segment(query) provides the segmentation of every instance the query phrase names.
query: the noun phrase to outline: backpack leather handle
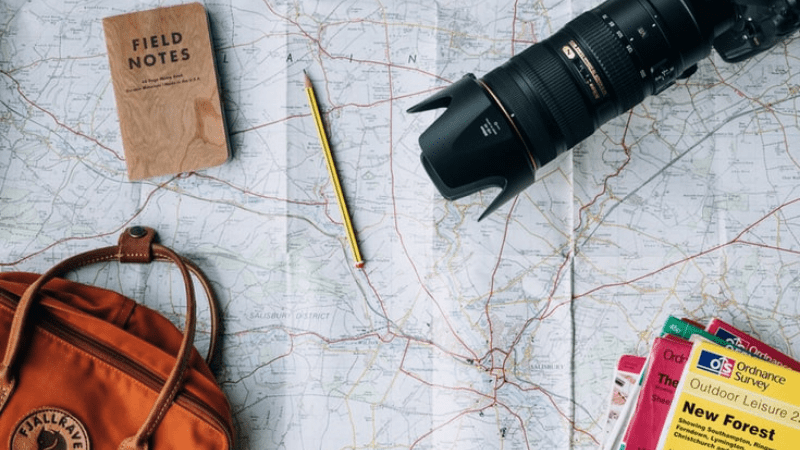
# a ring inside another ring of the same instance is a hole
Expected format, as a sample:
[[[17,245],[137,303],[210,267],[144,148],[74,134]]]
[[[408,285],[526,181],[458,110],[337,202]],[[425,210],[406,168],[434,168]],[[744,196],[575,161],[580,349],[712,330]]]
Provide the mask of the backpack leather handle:
[[[171,405],[181,386],[188,369],[196,328],[196,304],[194,290],[190,272],[195,274],[201,282],[211,305],[212,321],[212,339],[207,360],[211,359],[215,350],[218,327],[217,322],[216,301],[208,281],[197,266],[177,254],[168,248],[155,242],[156,234],[153,229],[142,227],[134,227],[127,230],[121,235],[117,246],[101,248],[77,255],[58,263],[27,288],[20,300],[12,320],[7,347],[0,368],[0,412],[13,392],[16,380],[15,373],[24,348],[23,334],[29,318],[31,309],[37,300],[39,290],[50,280],[74,269],[101,262],[110,261],[148,263],[154,260],[169,261],[175,264],[183,276],[186,294],[187,309],[182,341],[176,357],[176,362],[147,418],[135,435],[123,441],[120,446],[120,450],[147,450],[150,437]]]

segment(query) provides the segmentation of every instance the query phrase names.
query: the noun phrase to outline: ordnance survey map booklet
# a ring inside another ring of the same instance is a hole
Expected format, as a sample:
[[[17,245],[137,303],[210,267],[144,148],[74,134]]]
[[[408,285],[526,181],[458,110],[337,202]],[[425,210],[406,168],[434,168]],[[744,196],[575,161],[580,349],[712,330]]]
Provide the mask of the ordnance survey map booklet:
[[[743,349],[754,355],[758,356],[762,359],[787,367],[796,371],[800,371],[800,362],[795,360],[767,344],[748,334],[725,322],[718,318],[713,318],[706,328],[706,331],[722,339],[735,345],[739,348]]]
[[[706,342],[697,342],[694,346],[678,387],[665,425],[660,436],[658,449],[669,450],[715,449],[720,450],[795,450],[800,440],[800,374],[789,369]]]
[[[651,450],[657,442],[657,438],[651,435],[663,426],[668,410],[664,405],[672,400],[677,380],[682,373],[682,368],[678,368],[676,372],[669,370],[673,377],[669,379],[670,389],[663,388],[655,400],[652,383],[658,381],[650,378],[654,370],[654,365],[660,365],[658,361],[658,349],[652,350],[645,367],[646,378],[641,378],[639,383],[632,388],[627,401],[619,414],[619,418],[610,431],[608,436],[601,446],[601,450],[623,450],[630,448],[637,450]],[[727,342],[708,333],[703,329],[692,323],[670,315],[663,326],[661,332],[662,338],[676,344],[681,341],[698,340],[710,341],[722,346],[728,345],[731,349],[736,349],[735,345]],[[649,401],[654,401],[658,404],[653,409],[648,406]],[[641,398],[640,394],[646,388],[648,397]],[[687,356],[683,355],[679,358],[684,365]],[[688,354],[688,349],[680,352]],[[675,347],[672,351],[679,351]],[[656,342],[656,346],[662,346]],[[644,386],[649,382],[650,386]]]

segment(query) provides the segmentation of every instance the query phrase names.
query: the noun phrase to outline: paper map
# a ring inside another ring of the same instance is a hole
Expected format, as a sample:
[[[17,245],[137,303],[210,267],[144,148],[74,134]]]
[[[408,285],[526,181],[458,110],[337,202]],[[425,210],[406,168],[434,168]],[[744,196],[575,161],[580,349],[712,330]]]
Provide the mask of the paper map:
[[[797,118],[800,65],[797,40],[790,38],[766,54],[733,66],[714,56],[702,61],[695,75],[619,117],[539,172],[537,183],[479,224],[476,220],[497,192],[487,192],[450,203],[441,198],[421,167],[417,139],[437,113],[405,114],[409,107],[469,72],[480,76],[555,31],[596,2],[574,1],[207,1],[233,152],[232,160],[219,168],[138,182],[128,182],[101,23],[103,17],[170,4],[150,1],[8,0],[0,3],[0,270],[43,272],[62,258],[114,242],[125,227],[142,224],[158,229],[162,242],[197,262],[209,275],[222,302],[225,329],[217,375],[233,407],[240,449],[593,449],[601,439],[616,360],[624,353],[644,355],[659,327],[670,314],[704,320],[716,315],[797,358],[800,347],[798,312],[800,263],[800,125]],[[182,296],[177,274],[166,267],[105,266],[78,272],[74,278],[118,290],[181,322]],[[303,70],[313,79],[366,267],[354,270],[339,212],[303,90]]]

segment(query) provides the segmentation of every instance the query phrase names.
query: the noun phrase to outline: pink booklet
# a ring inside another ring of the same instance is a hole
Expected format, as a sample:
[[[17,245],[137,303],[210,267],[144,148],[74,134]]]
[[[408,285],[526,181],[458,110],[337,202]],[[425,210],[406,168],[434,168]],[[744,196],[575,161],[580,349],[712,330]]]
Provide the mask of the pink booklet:
[[[743,349],[757,357],[778,364],[796,371],[800,371],[800,363],[779,351],[759,340],[723,321],[714,317],[706,328],[706,331]]]
[[[659,435],[668,415],[673,397],[692,348],[692,344],[684,340],[672,336],[656,338],[651,349],[645,377],[637,403],[635,411],[627,428],[620,449],[641,450],[654,450],[658,443]]]
[[[645,365],[646,358],[632,355],[623,355],[619,360],[615,371],[614,382],[609,403],[607,421],[602,434],[602,442],[609,439],[617,421],[620,420],[620,416],[634,388],[638,383]]]

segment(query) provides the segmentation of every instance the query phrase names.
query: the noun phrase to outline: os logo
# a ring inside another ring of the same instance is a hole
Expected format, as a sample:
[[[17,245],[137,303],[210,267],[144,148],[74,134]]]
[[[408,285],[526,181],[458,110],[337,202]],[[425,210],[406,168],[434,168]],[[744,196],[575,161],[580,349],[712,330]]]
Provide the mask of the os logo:
[[[735,360],[706,350],[702,350],[696,367],[723,377],[730,378],[733,372],[736,362]]]
[[[749,343],[737,336],[722,328],[720,328],[716,331],[715,336],[716,336],[731,344],[732,344],[739,348],[746,349],[749,347]]]

